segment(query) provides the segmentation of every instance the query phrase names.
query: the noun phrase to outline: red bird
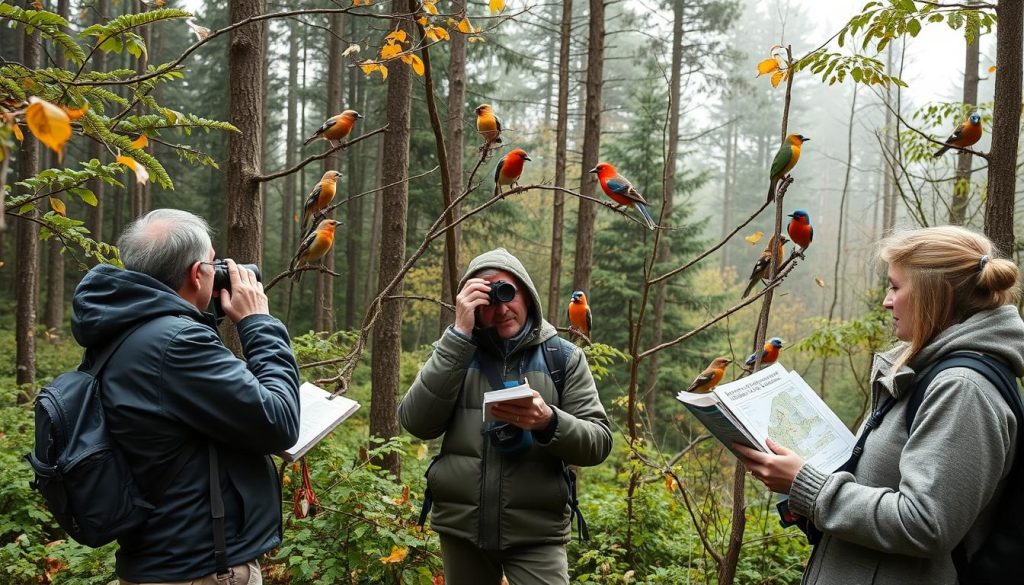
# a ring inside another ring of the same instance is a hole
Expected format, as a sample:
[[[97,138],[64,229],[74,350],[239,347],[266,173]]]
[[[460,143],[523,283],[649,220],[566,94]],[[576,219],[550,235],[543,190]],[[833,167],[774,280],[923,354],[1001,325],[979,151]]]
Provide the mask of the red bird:
[[[515,185],[520,177],[524,169],[525,161],[532,161],[524,149],[514,149],[500,159],[495,169],[494,179],[495,181],[495,197],[501,194],[500,185]]]
[[[979,141],[983,133],[983,129],[980,116],[974,112],[965,122],[961,123],[947,139],[944,146],[933,154],[934,157],[938,157],[945,153],[952,146],[964,148],[973,145]]]
[[[343,112],[328,119],[317,129],[315,133],[304,142],[304,146],[307,145],[318,137],[322,137],[328,141],[332,147],[336,146],[335,141],[339,141],[347,137],[351,132],[357,119],[364,117],[354,110],[346,110]]]
[[[647,209],[648,202],[629,181],[618,173],[612,164],[601,162],[588,172],[596,173],[602,189],[611,199],[620,205],[630,207],[635,207],[641,216],[645,225],[653,231],[657,226],[653,218]]]
[[[791,241],[800,246],[801,251],[806,250],[812,242],[813,236],[813,228],[810,223],[809,215],[805,210],[798,209],[788,216],[791,220],[786,227]]]
[[[305,201],[301,223],[301,234],[306,235],[308,228],[308,224],[311,218],[317,213],[323,210],[331,203],[335,196],[337,179],[341,176],[340,172],[331,170],[326,172],[322,178],[312,190]]]
[[[780,350],[785,342],[781,338],[774,337],[764,344],[763,349],[760,353],[761,359],[761,365],[765,365],[773,363],[778,359]],[[746,360],[744,369],[749,369],[753,367],[756,362],[757,354],[753,352]]]
[[[592,313],[587,301],[585,293],[581,290],[576,290],[572,294],[567,314],[570,325],[584,335],[589,338],[592,324]]]

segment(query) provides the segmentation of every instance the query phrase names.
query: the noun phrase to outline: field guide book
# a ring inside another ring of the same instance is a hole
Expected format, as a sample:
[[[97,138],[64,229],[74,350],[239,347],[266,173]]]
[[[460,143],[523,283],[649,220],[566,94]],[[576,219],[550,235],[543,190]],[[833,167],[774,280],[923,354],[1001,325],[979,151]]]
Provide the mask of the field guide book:
[[[497,420],[492,413],[491,410],[494,405],[501,402],[510,402],[524,407],[529,406],[533,398],[533,389],[525,379],[522,384],[512,387],[499,390],[495,390],[484,392],[483,397],[483,406],[482,410],[484,422]]]
[[[300,424],[298,441],[292,447],[276,455],[287,461],[295,461],[299,459],[335,428],[354,413],[360,406],[358,402],[340,395],[332,398],[330,393],[308,382],[300,385]]]
[[[792,450],[819,469],[833,471],[847,460],[856,442],[853,434],[796,372],[789,372],[778,362],[751,375],[734,382],[721,384],[708,393],[679,392],[677,397],[717,439],[732,451],[731,444],[736,442],[770,454],[765,440],[770,437],[779,444]]]

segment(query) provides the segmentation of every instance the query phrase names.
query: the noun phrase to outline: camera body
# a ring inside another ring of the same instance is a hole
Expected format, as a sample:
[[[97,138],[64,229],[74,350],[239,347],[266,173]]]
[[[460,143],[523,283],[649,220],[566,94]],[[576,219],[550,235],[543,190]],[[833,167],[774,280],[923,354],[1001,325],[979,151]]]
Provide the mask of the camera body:
[[[489,298],[490,304],[493,305],[500,303],[506,303],[512,301],[515,297],[516,293],[516,289],[514,285],[508,282],[501,280],[490,283]]]
[[[214,290],[231,290],[231,281],[226,259],[217,259],[213,261],[214,275]],[[261,272],[257,265],[253,264],[237,264],[239,269],[245,268],[254,272],[257,280],[262,282],[262,277]]]

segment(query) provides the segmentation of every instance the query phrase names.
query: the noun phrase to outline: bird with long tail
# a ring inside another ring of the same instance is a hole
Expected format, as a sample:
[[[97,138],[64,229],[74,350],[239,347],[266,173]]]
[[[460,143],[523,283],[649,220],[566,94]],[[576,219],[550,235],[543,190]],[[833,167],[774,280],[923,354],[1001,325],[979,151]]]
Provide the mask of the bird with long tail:
[[[330,170],[325,173],[320,181],[316,184],[307,197],[304,206],[300,225],[301,229],[301,233],[303,237],[307,234],[309,227],[310,220],[319,212],[328,207],[335,197],[337,180],[341,177],[341,172]]]
[[[775,237],[773,236],[757,259],[750,275],[748,284],[742,296],[743,299],[750,294],[756,283],[769,277],[772,258],[772,251],[774,248],[775,260],[776,266],[781,266],[784,256],[784,246],[789,240],[783,236],[779,236],[779,243],[775,245]]]
[[[937,158],[942,155],[952,147],[956,147],[965,148],[973,145],[979,141],[983,133],[983,129],[980,116],[976,113],[972,113],[963,123],[959,124],[952,134],[947,138],[943,146],[932,155]]]
[[[353,110],[346,110],[341,113],[329,118],[315,131],[313,135],[306,139],[302,146],[307,145],[318,138],[324,138],[332,147],[337,146],[334,141],[339,141],[347,137],[351,133],[356,121],[364,116]]]
[[[301,243],[296,254],[289,267],[290,271],[295,271],[297,267],[305,266],[324,257],[334,244],[336,226],[340,223],[333,219],[324,219],[318,224],[317,228],[309,233]],[[297,275],[301,277],[301,272]]]
[[[657,225],[647,208],[648,203],[641,193],[624,177],[620,174],[612,164],[604,162],[600,162],[588,172],[596,174],[600,185],[605,194],[618,204],[623,206],[636,208],[644,224],[647,228],[652,230],[656,229]]]
[[[795,166],[800,159],[802,144],[812,139],[799,134],[790,134],[785,139],[774,157],[770,173],[770,187],[768,192],[767,201],[770,202],[774,200],[779,181],[787,175]]]

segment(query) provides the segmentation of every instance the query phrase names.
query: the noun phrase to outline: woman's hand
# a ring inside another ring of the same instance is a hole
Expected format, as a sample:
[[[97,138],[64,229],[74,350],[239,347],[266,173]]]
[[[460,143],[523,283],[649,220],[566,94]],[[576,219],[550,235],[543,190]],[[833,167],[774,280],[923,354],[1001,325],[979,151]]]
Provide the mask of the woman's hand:
[[[799,455],[768,438],[766,442],[773,453],[766,453],[734,443],[733,447],[741,454],[741,461],[752,475],[775,493],[788,494],[797,475],[805,462]]]

